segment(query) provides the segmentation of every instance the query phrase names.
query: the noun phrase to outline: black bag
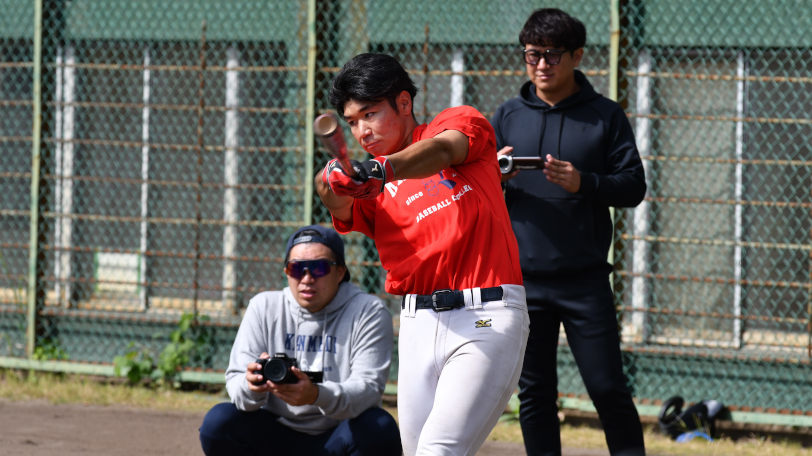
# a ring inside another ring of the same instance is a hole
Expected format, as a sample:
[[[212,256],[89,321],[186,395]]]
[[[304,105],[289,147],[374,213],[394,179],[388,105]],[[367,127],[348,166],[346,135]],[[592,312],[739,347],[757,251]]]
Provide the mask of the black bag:
[[[710,440],[715,436],[715,419],[723,409],[723,405],[719,402],[714,400],[704,400],[692,405],[683,411],[682,408],[686,402],[679,396],[673,396],[664,402],[658,417],[658,423],[661,431],[675,440],[687,433],[698,430],[698,434]]]

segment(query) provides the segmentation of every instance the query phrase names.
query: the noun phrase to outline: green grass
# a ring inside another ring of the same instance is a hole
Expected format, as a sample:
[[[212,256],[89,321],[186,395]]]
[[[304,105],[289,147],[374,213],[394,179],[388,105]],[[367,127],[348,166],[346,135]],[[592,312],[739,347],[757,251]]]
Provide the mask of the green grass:
[[[127,406],[171,411],[204,412],[218,402],[228,399],[221,387],[206,387],[192,391],[182,391],[128,386],[121,380],[102,377],[90,377],[39,372],[28,372],[0,369],[0,398],[15,401],[42,400],[57,404],[75,403],[79,404]],[[802,448],[798,442],[775,441],[765,434],[748,436],[734,440],[725,436],[713,442],[698,440],[685,443],[677,443],[660,434],[654,425],[646,425],[645,438],[648,454],[659,456],[728,456],[812,456],[812,450]],[[562,443],[564,447],[590,449],[606,449],[602,431],[591,426],[569,423],[565,415],[561,433]],[[522,442],[521,431],[516,420],[499,422],[489,438],[494,440]],[[397,412],[392,402],[387,400],[387,408],[395,417]]]
[[[812,449],[801,447],[800,443],[774,440],[762,435],[752,435],[734,440],[724,436],[712,442],[699,439],[683,443],[678,443],[661,434],[655,425],[644,425],[644,438],[648,455],[655,456],[812,456]],[[565,419],[561,429],[562,447],[607,450],[602,430],[591,426],[567,424]],[[492,433],[489,439],[521,442],[521,432],[517,421],[499,423]]]
[[[223,391],[181,391],[165,389],[152,389],[141,387],[132,387],[125,384],[123,380],[104,377],[91,377],[55,374],[44,372],[24,372],[9,370],[0,370],[0,398],[14,401],[43,400],[57,404],[75,403],[93,405],[121,405],[161,410],[195,412],[206,411],[219,401],[229,400]]]

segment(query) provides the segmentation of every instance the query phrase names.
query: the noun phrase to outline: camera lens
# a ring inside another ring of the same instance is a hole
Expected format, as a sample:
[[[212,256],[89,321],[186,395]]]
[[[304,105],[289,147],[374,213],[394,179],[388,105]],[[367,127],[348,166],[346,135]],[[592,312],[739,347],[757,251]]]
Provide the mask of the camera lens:
[[[282,383],[288,375],[289,365],[282,359],[273,358],[269,360],[265,367],[264,372],[265,378],[275,383]]]
[[[502,174],[506,174],[510,173],[513,169],[513,157],[508,155],[503,155],[498,157],[498,163],[500,170]]]

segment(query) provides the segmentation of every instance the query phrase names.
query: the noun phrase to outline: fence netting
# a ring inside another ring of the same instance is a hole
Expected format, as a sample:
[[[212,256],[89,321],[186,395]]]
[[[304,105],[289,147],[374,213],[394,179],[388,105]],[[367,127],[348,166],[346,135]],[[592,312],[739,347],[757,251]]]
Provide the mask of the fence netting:
[[[214,333],[207,357],[193,360],[190,370],[223,372],[242,311],[253,294],[286,286],[282,265],[286,238],[300,225],[331,222],[313,190],[312,177],[329,158],[312,136],[312,117],[329,109],[328,83],[346,60],[363,51],[396,55],[419,87],[414,110],[421,123],[454,104],[474,105],[488,117],[527,80],[517,35],[530,12],[542,6],[560,7],[585,22],[589,34],[581,67],[597,91],[619,101],[628,114],[647,173],[648,191],[644,202],[634,209],[615,210],[615,237],[610,260],[626,369],[637,400],[654,405],[676,393],[691,401],[711,397],[740,410],[812,416],[810,261],[812,165],[812,38],[799,32],[812,29],[809,0],[688,2],[656,0],[554,2],[484,1],[203,1],[43,0],[39,24],[38,1],[0,0],[0,351],[0,359],[64,360],[67,371],[79,363],[107,365],[134,343],[160,348],[184,313]],[[400,301],[383,293],[383,275],[373,241],[353,233],[346,237],[348,263],[356,283],[387,300],[396,320]],[[563,396],[587,397],[562,333],[559,354],[559,386]],[[345,130],[354,159],[365,156]]]

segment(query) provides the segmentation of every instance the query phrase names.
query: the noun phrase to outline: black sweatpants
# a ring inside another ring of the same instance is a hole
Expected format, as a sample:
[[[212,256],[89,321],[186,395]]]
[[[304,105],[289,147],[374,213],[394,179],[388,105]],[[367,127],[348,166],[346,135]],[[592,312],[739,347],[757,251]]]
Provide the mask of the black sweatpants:
[[[599,415],[611,455],[636,456],[645,454],[641,422],[623,374],[617,322],[611,289],[607,278],[585,280],[579,279],[536,281],[525,285],[534,288],[528,292],[528,304],[530,319],[530,334],[519,384],[520,420],[526,449],[528,456],[556,456],[561,455],[560,426],[557,414],[557,382],[556,361],[559,327],[563,324],[569,345],[589,395]]]

